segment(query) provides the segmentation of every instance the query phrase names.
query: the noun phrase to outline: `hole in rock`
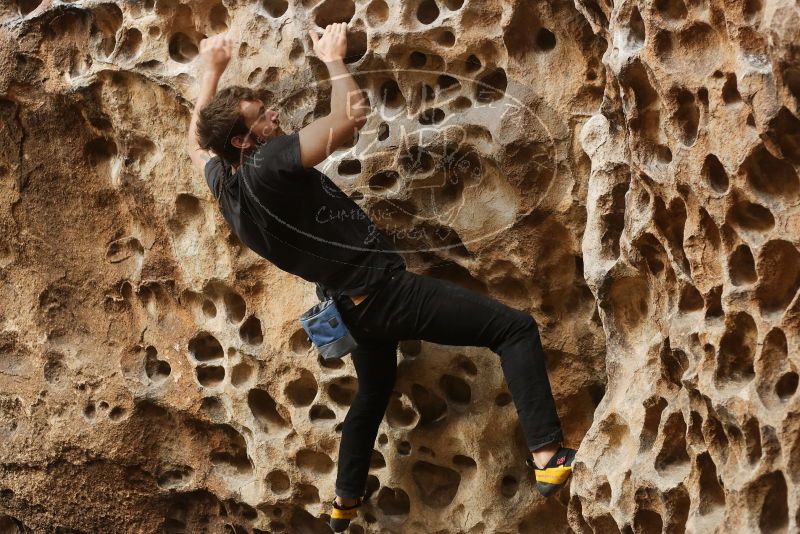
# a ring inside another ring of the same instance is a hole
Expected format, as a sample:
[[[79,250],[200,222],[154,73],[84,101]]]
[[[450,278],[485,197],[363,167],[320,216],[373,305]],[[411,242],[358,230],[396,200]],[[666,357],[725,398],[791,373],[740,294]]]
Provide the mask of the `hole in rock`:
[[[397,108],[402,106],[405,104],[405,100],[401,91],[396,81],[394,80],[388,80],[383,82],[379,89],[379,101],[389,108]]]
[[[119,49],[119,56],[128,60],[135,59],[138,55],[143,40],[141,32],[135,28],[131,28],[126,31]]]
[[[669,338],[666,338],[661,353],[661,362],[662,374],[669,380],[678,387],[682,386],[682,378],[689,364],[688,358],[683,350],[677,348],[673,349],[669,347]]]
[[[212,319],[217,316],[217,308],[211,300],[205,299],[202,306],[203,313],[207,318]]]
[[[495,404],[498,406],[504,406],[510,404],[513,400],[509,392],[502,392],[495,397]]]
[[[267,391],[259,389],[251,389],[248,393],[247,403],[254,417],[260,424],[265,431],[269,431],[275,427],[284,428],[287,424],[283,417],[279,413],[277,404]]]
[[[475,98],[479,103],[489,103],[500,99],[504,97],[508,82],[505,70],[501,68],[497,68],[477,80]]]
[[[166,471],[165,471],[157,477],[157,482],[158,486],[164,489],[169,489],[184,486],[189,483],[195,471],[189,466],[180,466]]]
[[[43,0],[16,0],[17,8],[20,15],[24,17],[32,13],[35,9],[39,7]],[[9,534],[17,531],[14,530],[9,530]]]
[[[413,51],[408,58],[408,63],[409,67],[416,68],[420,68],[424,66],[427,62],[427,57],[425,54],[418,51]]]
[[[644,452],[651,449],[657,436],[663,410],[666,408],[667,404],[666,400],[660,397],[651,397],[645,401],[644,405],[645,411],[645,416],[640,438],[640,443],[639,452]]]
[[[423,503],[428,506],[435,508],[443,508],[447,506],[454,500],[460,484],[461,478],[460,474],[456,471],[424,461],[417,461],[412,467],[412,478]]]
[[[439,381],[439,386],[444,393],[447,400],[459,404],[469,404],[471,397],[471,389],[467,382],[460,378],[452,375],[443,375]]]
[[[340,377],[328,385],[328,393],[331,399],[339,405],[348,406],[350,405],[357,391],[358,386],[356,378],[348,376]]]
[[[627,27],[623,27],[623,34],[625,37],[625,48],[632,51],[637,50],[643,47],[646,39],[646,29],[638,7],[635,6],[632,11]]]
[[[249,382],[253,372],[251,365],[246,362],[240,362],[233,367],[231,371],[231,383],[236,387],[241,387]]]
[[[756,296],[761,312],[767,314],[779,313],[788,307],[800,288],[800,253],[790,241],[774,240],[766,243],[762,248],[759,254],[757,269],[759,281],[756,290]]]
[[[468,470],[477,469],[477,465],[476,461],[472,458],[468,456],[458,454],[458,455],[453,456],[452,461],[455,466]]]
[[[412,174],[419,174],[426,173],[432,170],[434,166],[434,160],[430,153],[425,149],[415,145],[401,152],[398,158],[398,162],[407,173]]]
[[[416,13],[417,20],[423,24],[430,24],[438,18],[440,12],[435,0],[423,0],[418,6]]]
[[[654,3],[655,10],[666,20],[679,20],[685,18],[687,14],[687,10],[686,6],[682,0],[656,0]]]
[[[437,77],[437,85],[439,92],[444,92],[451,89],[458,89],[461,87],[461,83],[455,78],[446,74],[442,74]]]
[[[734,104],[741,101],[741,97],[739,91],[738,92],[737,79],[735,73],[729,73],[722,89],[722,99],[727,104]]]
[[[188,344],[188,349],[190,353],[198,362],[206,362],[223,358],[224,354],[221,344],[214,336],[207,332],[201,331],[192,338]]]
[[[290,480],[287,474],[284,471],[276,470],[271,472],[267,475],[266,480],[272,492],[278,494],[282,494],[289,490],[290,486]]]
[[[686,426],[683,416],[680,412],[674,412],[668,416],[663,428],[664,441],[661,449],[655,459],[655,467],[658,472],[663,474],[674,469],[684,467],[689,461],[685,437],[686,433]]]
[[[354,63],[358,61],[366,54],[367,48],[367,34],[362,31],[352,31],[348,33],[347,40],[347,50],[346,48],[344,63]]]
[[[720,457],[723,463],[727,461],[729,445],[729,441],[720,422],[716,418],[709,414],[706,420],[703,424],[702,433],[709,451]]]
[[[775,221],[773,216],[770,210],[761,205],[750,202],[746,200],[740,200],[731,206],[727,214],[727,219],[733,226],[745,231],[765,232],[770,230],[774,227]]]
[[[169,363],[163,360],[158,359],[157,355],[157,351],[153,346],[148,346],[145,352],[145,371],[148,378],[156,383],[167,379],[171,373],[171,367]]]
[[[418,419],[418,414],[412,407],[403,402],[403,396],[394,391],[390,398],[388,407],[386,413],[386,419],[390,426],[397,428],[402,428],[412,426]]]
[[[323,29],[330,24],[350,21],[354,15],[355,11],[355,3],[351,0],[325,0],[319,6],[315,8],[314,19],[316,25]]]
[[[378,451],[373,449],[370,461],[370,469],[377,469],[385,467],[386,463],[383,455]]]
[[[244,342],[251,345],[257,345],[263,343],[263,335],[260,321],[256,316],[252,315],[242,324],[239,330],[239,335]]]
[[[302,407],[310,405],[313,401],[317,394],[318,388],[316,380],[311,372],[305,369],[301,369],[299,377],[288,383],[285,389],[285,393],[290,402],[295,406]]]
[[[396,449],[399,455],[409,455],[411,452],[411,446],[409,442],[407,441],[402,441],[397,444]]]
[[[754,259],[750,249],[746,244],[740,244],[731,254],[729,258],[729,271],[731,279],[734,285],[745,285],[755,282],[757,279]]]
[[[223,298],[226,310],[228,320],[234,323],[239,323],[244,319],[246,312],[246,304],[243,298],[235,292],[231,291],[225,291]]]
[[[369,187],[372,191],[379,192],[389,190],[396,190],[398,180],[401,176],[395,171],[382,171],[372,176],[369,180]]]
[[[425,125],[430,125],[439,123],[443,121],[445,117],[444,111],[438,108],[431,108],[423,111],[419,116],[418,120],[420,124]]]
[[[386,516],[408,516],[410,509],[410,500],[406,492],[399,488],[390,488],[385,486],[380,489],[377,498],[377,506]]]
[[[708,452],[704,451],[696,457],[696,462],[699,473],[699,477],[698,508],[701,515],[707,515],[720,508],[724,508],[725,504],[725,496],[724,491],[718,480],[716,466]]]
[[[639,508],[634,515],[633,522],[634,528],[634,532],[645,534],[657,534],[663,532],[663,520],[660,514],[653,510],[643,508]]]
[[[389,13],[389,8],[387,4],[384,0],[375,0],[369,4],[366,15],[368,25],[372,27],[379,26],[387,20]]]
[[[225,6],[221,3],[214,6],[209,13],[209,19],[212,28],[215,32],[220,33],[228,29],[229,14]]]
[[[283,16],[286,12],[288,8],[288,0],[262,0],[262,5],[263,7],[270,17],[277,18]],[[323,28],[325,26],[320,26]]]
[[[501,493],[504,497],[508,498],[512,497],[516,494],[518,490],[519,484],[518,480],[514,477],[510,475],[507,475],[502,478],[500,485]]]
[[[476,376],[478,371],[476,365],[467,356],[463,355],[459,355],[453,359],[452,365],[457,368],[460,369],[470,376]]]
[[[328,473],[333,469],[334,464],[330,457],[326,454],[321,452],[308,449],[301,449],[296,456],[296,465],[302,470],[314,473]]]
[[[472,54],[465,60],[465,65],[464,65],[466,72],[470,73],[471,72],[475,72],[482,67],[482,63],[478,57]]]
[[[177,32],[170,37],[168,45],[168,52],[171,59],[177,62],[184,63],[190,63],[199,53],[196,43],[188,36],[181,32]]]
[[[436,42],[442,46],[449,47],[454,46],[456,38],[454,33],[448,30],[442,30],[436,37]]]
[[[305,330],[301,327],[296,330],[290,337],[289,342],[290,349],[294,352],[305,353],[311,348],[311,343]],[[342,362],[337,360],[338,364],[335,368],[341,367]],[[320,356],[320,360],[327,361],[323,360]]]
[[[759,528],[761,533],[772,533],[785,532],[789,522],[788,512],[787,488],[784,476],[779,470],[762,476],[748,487],[748,503],[754,503],[761,502],[759,518]]]
[[[683,312],[690,312],[702,310],[704,306],[704,301],[702,295],[697,289],[697,288],[690,284],[686,284],[682,287],[679,302],[679,310]]]
[[[726,329],[720,341],[715,378],[718,386],[736,382],[746,382],[752,380],[754,373],[753,363],[755,346],[757,341],[757,328],[755,322],[751,316],[744,312],[740,312],[726,318]]]
[[[204,397],[201,402],[201,408],[208,416],[211,421],[217,423],[223,423],[228,419],[227,412],[219,398],[215,397]]]
[[[310,408],[309,412],[309,416],[312,421],[321,420],[335,419],[335,413],[331,409],[326,406],[322,405],[315,405]]]
[[[751,465],[756,464],[760,459],[762,455],[762,448],[761,435],[758,420],[750,416],[743,426],[743,429],[745,445],[748,461]]]
[[[535,43],[537,49],[541,51],[548,51],[553,49],[556,45],[556,38],[554,34],[549,29],[545,28],[540,28],[536,34]]]
[[[800,119],[796,118],[786,107],[782,107],[775,117],[769,121],[769,126],[768,135],[772,143],[780,147],[780,151],[784,158],[796,165],[800,165]]]
[[[601,219],[603,224],[601,239],[603,250],[606,256],[615,258],[619,258],[619,243],[622,232],[624,228],[625,214],[625,199],[629,186],[629,182],[623,182],[615,185],[611,191],[610,198],[606,197],[602,199],[603,202],[611,204],[607,212],[603,214]]]
[[[388,124],[384,122],[379,125],[377,137],[379,141],[383,141],[387,139],[389,137],[390,131]]]
[[[682,143],[686,146],[693,146],[697,137],[699,122],[699,109],[695,101],[694,95],[689,91],[685,89],[679,89],[673,96],[677,104],[677,109],[674,114],[673,118],[679,128]]]
[[[338,174],[348,176],[357,175],[361,173],[361,164],[360,160],[356,159],[347,159],[340,162],[337,170]]]
[[[88,142],[84,148],[84,152],[91,166],[97,166],[106,162],[117,155],[117,145],[113,140],[105,138],[97,138]]]
[[[800,180],[793,166],[784,160],[778,159],[770,153],[763,145],[759,145],[748,157],[743,164],[748,182],[754,190],[772,200],[781,200],[792,204],[800,198]]]
[[[781,401],[786,402],[793,396],[797,389],[798,385],[798,373],[792,371],[784,374],[777,380],[775,387],[775,392]]]
[[[224,380],[225,372],[224,368],[222,366],[208,365],[201,365],[195,368],[198,382],[205,387],[214,387],[220,384]]]
[[[317,360],[320,366],[324,368],[333,370],[340,369],[344,366],[344,362],[340,359],[333,359],[331,360],[322,358],[322,356],[318,354],[317,356]]]
[[[63,362],[63,355],[56,353],[49,353],[47,356],[47,362],[44,367],[43,372],[44,378],[49,384],[56,385],[62,384],[67,381],[69,371],[67,367]]]
[[[412,384],[411,397],[420,415],[418,426],[423,426],[435,423],[441,420],[446,416],[447,408],[446,402],[440,397],[419,384]]]

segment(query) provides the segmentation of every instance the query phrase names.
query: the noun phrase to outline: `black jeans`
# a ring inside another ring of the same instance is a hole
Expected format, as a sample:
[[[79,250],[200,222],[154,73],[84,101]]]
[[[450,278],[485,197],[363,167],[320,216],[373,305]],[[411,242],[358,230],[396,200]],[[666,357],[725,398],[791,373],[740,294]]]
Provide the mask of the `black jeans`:
[[[529,313],[509,307],[500,302],[450,282],[401,270],[356,306],[348,296],[338,297],[337,303],[346,324],[359,345],[351,354],[358,380],[358,389],[343,423],[337,470],[336,495],[347,498],[356,498],[364,495],[371,456],[380,423],[384,416],[396,378],[396,354],[399,340],[422,340],[447,345],[488,347],[499,356],[504,376],[516,408],[529,450],[534,450],[547,444],[562,441],[562,433],[546,369],[545,358],[537,325]]]

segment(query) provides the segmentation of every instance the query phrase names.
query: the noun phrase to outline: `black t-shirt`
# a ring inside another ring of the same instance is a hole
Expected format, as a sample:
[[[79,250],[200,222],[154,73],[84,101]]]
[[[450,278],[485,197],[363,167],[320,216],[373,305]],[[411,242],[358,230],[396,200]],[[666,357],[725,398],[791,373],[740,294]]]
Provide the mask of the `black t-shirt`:
[[[405,268],[405,262],[386,235],[380,231],[361,208],[324,174],[313,168],[303,168],[300,158],[299,133],[277,136],[257,147],[231,177],[231,166],[217,155],[205,164],[206,181],[217,199],[224,217],[242,243],[281,269],[306,279],[331,294],[355,295],[369,292],[384,280],[394,269]]]

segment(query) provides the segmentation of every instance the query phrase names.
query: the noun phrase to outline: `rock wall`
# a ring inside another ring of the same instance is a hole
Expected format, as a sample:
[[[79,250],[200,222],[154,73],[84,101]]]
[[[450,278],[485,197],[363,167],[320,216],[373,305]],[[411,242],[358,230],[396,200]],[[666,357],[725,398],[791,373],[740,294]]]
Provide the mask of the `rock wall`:
[[[193,168],[183,145],[201,71],[196,50],[202,37],[229,31],[237,50],[221,84],[250,85],[280,112],[286,131],[301,127],[329,109],[324,67],[310,54],[307,29],[350,20],[348,62],[376,110],[353,142],[320,167],[396,241],[411,270],[453,281],[532,313],[540,324],[555,394],[569,445],[582,445],[571,490],[545,502],[533,489],[521,432],[496,356],[486,349],[404,341],[398,354],[398,381],[375,447],[366,504],[351,532],[495,533],[795,529],[797,522],[796,439],[798,236],[798,8],[790,2],[611,2],[264,0],[110,2],[13,0],[0,6],[0,430],[0,532],[327,532],[324,513],[333,494],[340,426],[358,384],[351,361],[324,363],[307,343],[296,316],[316,301],[312,285],[278,270],[243,247],[226,226],[200,173]]]
[[[608,388],[581,448],[581,462],[572,483],[571,526],[580,532],[713,532],[791,532],[800,528],[798,481],[798,382],[800,255],[797,248],[800,235],[800,131],[799,108],[800,10],[795,2],[714,2],[670,0],[652,2],[615,2],[613,6],[577,1],[578,8],[609,44],[603,59],[608,80],[602,111],[582,126],[581,143],[592,161],[583,248],[586,279],[597,298],[607,340]]]

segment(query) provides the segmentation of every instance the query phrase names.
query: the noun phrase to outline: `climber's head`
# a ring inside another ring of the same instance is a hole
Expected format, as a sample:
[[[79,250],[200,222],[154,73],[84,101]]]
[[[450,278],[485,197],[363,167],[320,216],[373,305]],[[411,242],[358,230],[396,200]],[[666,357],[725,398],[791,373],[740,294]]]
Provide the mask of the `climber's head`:
[[[238,165],[242,156],[271,138],[282,133],[277,112],[267,108],[252,89],[240,86],[231,86],[221,90],[200,110],[197,125],[198,142],[201,148],[210,149],[228,162]]]

